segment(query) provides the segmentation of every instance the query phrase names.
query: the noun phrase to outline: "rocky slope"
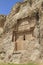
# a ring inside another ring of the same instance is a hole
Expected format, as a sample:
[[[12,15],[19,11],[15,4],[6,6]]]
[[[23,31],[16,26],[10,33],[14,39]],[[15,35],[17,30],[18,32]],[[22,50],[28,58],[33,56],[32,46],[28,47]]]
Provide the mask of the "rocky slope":
[[[24,0],[24,2],[20,2],[15,5],[12,9],[9,15],[5,16],[0,16],[0,28],[2,28],[4,29],[0,29],[1,33],[0,34],[1,35],[0,38],[0,61],[8,62],[21,63],[27,63],[32,61],[35,62],[43,62],[43,0]],[[12,41],[13,31],[17,30],[17,28],[14,27],[16,26],[17,27],[18,25],[18,32],[17,32],[19,36],[21,33],[21,32],[24,33],[24,32],[26,33],[26,41],[23,41],[22,36],[20,38],[19,37],[17,41],[19,44],[18,49],[20,49],[21,47],[22,50],[15,51],[14,49],[15,47],[15,40],[14,42]],[[20,33],[20,34],[19,34],[19,30],[21,30]],[[24,29],[28,29],[26,32],[25,31],[26,30]],[[24,44],[22,47],[22,42]],[[25,25],[24,26],[24,27],[21,26]],[[19,26],[20,24],[20,28]],[[29,31],[29,35],[28,33]],[[26,25],[28,26],[25,26]]]

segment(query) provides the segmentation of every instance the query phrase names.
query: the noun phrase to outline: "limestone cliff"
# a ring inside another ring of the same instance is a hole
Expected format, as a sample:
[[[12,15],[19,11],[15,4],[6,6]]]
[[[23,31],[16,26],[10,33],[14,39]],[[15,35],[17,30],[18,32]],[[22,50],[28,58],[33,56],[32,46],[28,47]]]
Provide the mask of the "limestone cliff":
[[[43,0],[25,0],[22,2],[16,3],[16,5],[14,6],[9,14],[9,15],[6,16],[6,20],[3,20],[3,24],[4,23],[2,27],[3,27],[3,33],[1,34],[0,41],[0,61],[7,62],[22,63],[27,63],[32,61],[33,62],[43,62]]]

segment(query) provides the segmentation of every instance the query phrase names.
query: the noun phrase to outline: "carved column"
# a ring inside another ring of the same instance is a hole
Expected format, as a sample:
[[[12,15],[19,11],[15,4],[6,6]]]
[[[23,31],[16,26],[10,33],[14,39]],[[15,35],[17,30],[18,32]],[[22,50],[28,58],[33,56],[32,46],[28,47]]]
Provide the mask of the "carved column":
[[[15,33],[15,49],[13,50],[17,51],[17,41],[16,43],[17,37],[17,30]]]
[[[17,42],[16,41],[18,37],[17,31],[18,33],[18,27],[19,26],[15,25],[14,30],[12,36],[12,42],[15,42],[14,47],[15,45],[14,50],[17,51]],[[15,40],[14,38],[15,36]]]
[[[17,31],[13,31],[12,40],[12,42],[15,42],[14,46],[15,46],[14,50],[17,51],[17,41],[16,43],[17,37]],[[15,40],[14,38],[15,36]]]

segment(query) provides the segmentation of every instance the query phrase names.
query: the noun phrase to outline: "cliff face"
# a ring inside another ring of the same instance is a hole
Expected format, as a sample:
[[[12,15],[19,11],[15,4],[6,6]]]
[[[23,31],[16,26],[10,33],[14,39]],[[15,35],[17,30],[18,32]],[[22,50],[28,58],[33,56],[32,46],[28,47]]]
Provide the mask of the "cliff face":
[[[9,15],[8,16],[4,16],[4,17],[3,19],[3,15],[1,20],[0,23],[1,23],[0,27],[4,27],[3,28],[2,32],[4,33],[0,34],[1,35],[0,40],[0,61],[7,62],[22,63],[27,63],[32,61],[35,62],[43,62],[43,0],[24,0],[24,2],[20,2],[15,5],[12,9]]]

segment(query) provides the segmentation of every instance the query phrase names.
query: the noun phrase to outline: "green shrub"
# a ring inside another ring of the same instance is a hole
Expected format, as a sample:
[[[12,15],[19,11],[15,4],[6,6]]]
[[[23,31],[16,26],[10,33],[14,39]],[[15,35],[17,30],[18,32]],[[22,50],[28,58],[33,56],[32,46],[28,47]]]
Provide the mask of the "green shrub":
[[[38,65],[33,63],[23,64],[19,64],[7,63],[0,63],[0,65]]]

